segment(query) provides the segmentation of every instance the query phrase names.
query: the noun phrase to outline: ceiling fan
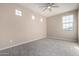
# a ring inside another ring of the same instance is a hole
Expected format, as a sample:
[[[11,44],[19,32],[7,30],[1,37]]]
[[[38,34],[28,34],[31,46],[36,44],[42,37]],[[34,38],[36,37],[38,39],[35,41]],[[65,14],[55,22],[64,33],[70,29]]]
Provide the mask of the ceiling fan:
[[[53,3],[46,3],[41,6],[39,7],[43,7],[43,11],[49,10],[51,13],[52,9],[52,8],[56,8],[59,7],[57,4]]]

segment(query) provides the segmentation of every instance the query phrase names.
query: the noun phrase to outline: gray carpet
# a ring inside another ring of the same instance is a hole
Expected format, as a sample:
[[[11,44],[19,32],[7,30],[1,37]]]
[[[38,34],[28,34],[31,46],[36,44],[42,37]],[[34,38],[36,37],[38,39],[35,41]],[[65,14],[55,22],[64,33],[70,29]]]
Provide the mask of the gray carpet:
[[[11,48],[1,51],[0,50],[0,55],[3,56],[79,56],[79,47],[77,43],[70,42],[58,40],[52,39],[42,39],[40,40],[39,40],[29,43],[18,46]]]

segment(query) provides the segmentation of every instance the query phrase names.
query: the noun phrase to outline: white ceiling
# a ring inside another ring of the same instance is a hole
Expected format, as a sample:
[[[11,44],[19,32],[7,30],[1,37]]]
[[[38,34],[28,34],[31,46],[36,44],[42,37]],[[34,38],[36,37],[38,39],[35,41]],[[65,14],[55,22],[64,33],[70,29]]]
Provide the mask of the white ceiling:
[[[77,3],[55,3],[60,7],[56,8],[52,8],[52,11],[50,13],[49,10],[47,10],[43,11],[44,7],[39,7],[42,5],[47,4],[45,3],[22,3],[21,5],[37,13],[38,13],[43,16],[48,17],[56,15],[62,13],[73,10],[77,9],[79,4]]]

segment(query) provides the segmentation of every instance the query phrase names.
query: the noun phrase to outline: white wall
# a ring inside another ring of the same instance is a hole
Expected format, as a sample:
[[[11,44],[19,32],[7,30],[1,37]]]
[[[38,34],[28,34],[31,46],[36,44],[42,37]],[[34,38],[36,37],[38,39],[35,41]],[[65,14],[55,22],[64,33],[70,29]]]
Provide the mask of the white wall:
[[[78,9],[78,44],[79,42],[79,7]]]
[[[77,16],[78,12],[79,11],[75,10],[73,11],[72,11],[61,14],[49,17],[48,19],[47,17],[47,34],[48,38],[55,38],[64,40],[73,41],[77,41],[78,39],[78,33],[77,26],[78,22],[77,24],[78,18],[78,14]],[[66,15],[70,15],[73,14],[74,16],[74,29],[73,30],[75,31],[71,32],[67,32],[63,31],[62,22],[62,17]]]
[[[34,13],[31,11],[27,9],[22,6],[21,6],[18,4],[0,4],[0,49],[2,49],[17,45],[21,44],[25,42],[25,43],[36,40],[41,39],[46,37],[46,19],[43,17],[35,13]],[[16,9],[21,10],[23,13],[21,17],[20,16],[16,16],[15,13],[15,11]],[[32,20],[32,14],[35,15],[36,19],[34,20]],[[43,18],[43,22],[40,21],[41,18]]]

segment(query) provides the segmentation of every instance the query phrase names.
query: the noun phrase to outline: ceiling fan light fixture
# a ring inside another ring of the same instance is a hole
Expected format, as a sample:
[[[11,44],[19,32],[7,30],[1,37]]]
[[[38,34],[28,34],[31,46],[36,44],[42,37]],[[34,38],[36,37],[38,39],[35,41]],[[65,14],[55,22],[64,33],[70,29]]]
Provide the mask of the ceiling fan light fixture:
[[[48,10],[49,9],[52,7],[48,6]]]
[[[44,7],[43,11],[50,10],[48,11],[52,11],[53,8],[59,7],[57,4],[53,3],[47,3],[42,7]]]

